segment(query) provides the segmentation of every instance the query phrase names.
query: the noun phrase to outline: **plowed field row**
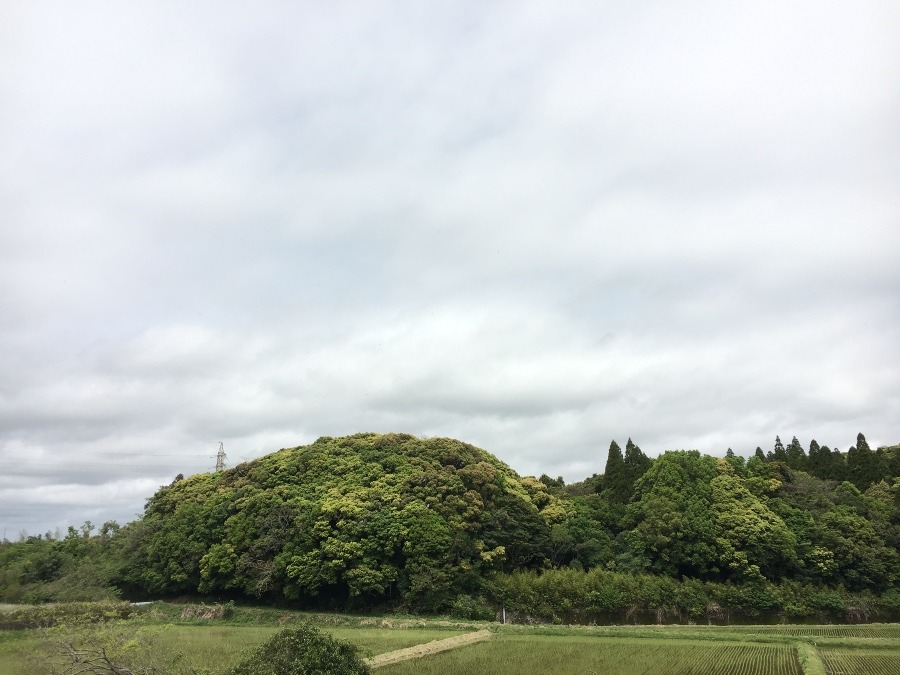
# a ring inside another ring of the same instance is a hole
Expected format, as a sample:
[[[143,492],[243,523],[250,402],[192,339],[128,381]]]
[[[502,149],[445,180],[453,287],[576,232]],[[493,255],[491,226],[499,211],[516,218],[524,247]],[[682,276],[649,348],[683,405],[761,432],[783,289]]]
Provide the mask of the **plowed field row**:
[[[740,630],[750,633],[786,635],[802,637],[841,637],[864,638],[892,638],[900,640],[900,626],[896,625],[823,625],[795,626],[769,626],[747,627]]]
[[[469,675],[518,675],[522,673],[576,673],[593,672],[620,675],[646,675],[660,673],[689,675],[802,675],[794,646],[785,644],[720,643],[642,639],[551,636],[514,636],[498,634],[491,641],[405,663],[389,666],[380,672],[394,674],[434,675],[460,672]]]
[[[820,649],[819,653],[826,668],[828,675],[895,675],[900,672],[900,650],[832,649]]]

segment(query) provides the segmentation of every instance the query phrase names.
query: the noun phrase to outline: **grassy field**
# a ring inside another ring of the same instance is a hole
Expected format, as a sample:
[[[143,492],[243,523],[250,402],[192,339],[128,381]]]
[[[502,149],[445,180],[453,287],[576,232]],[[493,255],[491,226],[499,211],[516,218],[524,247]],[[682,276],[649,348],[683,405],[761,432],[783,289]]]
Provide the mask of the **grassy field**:
[[[179,606],[163,605],[142,619],[143,623],[132,628],[149,637],[155,648],[171,654],[182,654],[181,666],[218,673],[240,661],[242,654],[258,646],[281,627],[302,619],[359,647],[363,656],[371,656],[488,627],[495,633],[490,641],[378,669],[378,674],[454,675],[553,673],[596,673],[628,675],[641,673],[767,675],[804,675],[797,647],[813,651],[824,667],[818,675],[892,675],[900,672],[900,624],[823,626],[809,625],[757,626],[529,626],[465,623],[400,617],[380,618],[301,613],[269,609],[239,609],[229,619],[206,622],[181,620]],[[42,643],[41,632],[33,630],[0,631],[0,675],[37,675],[43,671],[29,662],[28,654],[38,653]]]
[[[40,641],[33,631],[0,631],[0,675],[26,675],[34,672],[28,663],[27,654],[33,654],[39,647]]]
[[[887,649],[856,649],[827,648],[819,650],[820,657],[825,665],[828,675],[896,675],[900,670],[900,648],[891,650]]]
[[[782,626],[712,627],[701,626],[574,627],[500,627],[493,641],[380,669],[384,675],[465,673],[469,675],[502,675],[518,673],[603,673],[607,675],[626,675],[663,672],[672,674],[715,675],[719,673],[757,675],[802,675],[804,671],[798,658],[797,643],[811,646],[825,667],[826,675],[892,675],[900,672],[900,625],[806,626]]]
[[[388,667],[378,671],[387,675],[414,674],[429,675],[453,673],[509,675],[525,673],[596,673],[630,675],[649,673],[691,673],[697,675],[716,675],[720,673],[755,675],[802,675],[795,651],[790,645],[730,642],[722,643],[707,641],[608,638],[585,636],[533,636],[501,634],[489,642]]]
[[[226,623],[207,625],[197,624],[181,625],[169,623],[142,626],[137,630],[149,638],[156,649],[184,656],[179,665],[189,668],[217,673],[237,664],[245,653],[253,650],[281,628],[276,622],[270,625],[230,625]],[[467,628],[424,627],[420,626],[393,628],[361,625],[336,626],[326,623],[314,622],[320,629],[357,646],[362,656],[367,657],[465,633]],[[0,675],[41,675],[46,671],[33,663],[33,656],[41,650],[45,642],[41,631],[33,630],[0,631]],[[396,622],[403,627],[408,622]]]

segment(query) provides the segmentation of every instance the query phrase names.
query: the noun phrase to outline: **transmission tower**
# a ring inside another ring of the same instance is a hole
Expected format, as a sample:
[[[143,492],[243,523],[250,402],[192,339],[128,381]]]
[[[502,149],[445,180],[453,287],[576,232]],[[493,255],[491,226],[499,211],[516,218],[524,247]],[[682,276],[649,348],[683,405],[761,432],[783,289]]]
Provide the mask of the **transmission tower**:
[[[226,456],[223,443],[219,441],[219,447],[216,458],[216,472],[223,471],[225,468],[225,462]]]

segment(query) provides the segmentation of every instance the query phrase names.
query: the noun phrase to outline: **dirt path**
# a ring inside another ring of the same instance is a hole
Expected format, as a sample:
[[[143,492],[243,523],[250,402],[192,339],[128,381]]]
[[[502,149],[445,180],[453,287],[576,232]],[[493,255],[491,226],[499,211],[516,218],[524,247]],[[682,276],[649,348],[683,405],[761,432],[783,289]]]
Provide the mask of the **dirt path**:
[[[411,647],[385,653],[366,659],[366,663],[373,669],[397,663],[403,661],[414,659],[487,640],[493,636],[490,630],[482,630],[454,637],[433,641]]]

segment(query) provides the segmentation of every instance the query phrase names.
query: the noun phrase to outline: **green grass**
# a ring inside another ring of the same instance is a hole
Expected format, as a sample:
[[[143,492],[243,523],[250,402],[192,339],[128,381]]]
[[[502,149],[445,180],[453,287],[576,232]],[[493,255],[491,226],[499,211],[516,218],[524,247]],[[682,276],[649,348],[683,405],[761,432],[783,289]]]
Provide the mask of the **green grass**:
[[[179,619],[184,606],[159,603],[130,625],[152,637],[153,649],[169,654],[183,654],[179,666],[220,674],[282,627],[305,621],[359,647],[362,656],[367,657],[488,627],[497,633],[491,641],[379,669],[378,675],[478,673],[526,675],[530,673],[629,675],[641,673],[669,673],[757,675],[802,675],[798,652],[798,644],[807,664],[815,663],[829,675],[892,675],[900,672],[900,624],[846,625],[716,626],[521,626],[397,616],[380,617],[306,613],[272,608],[236,607],[230,619],[210,621]],[[43,671],[29,662],[29,654],[37,654],[43,641],[38,630],[0,631],[0,675],[37,675]]]
[[[221,672],[241,661],[245,653],[250,652],[279,630],[281,626],[232,625],[218,623],[210,625],[180,625],[172,624],[143,626],[140,630],[151,635],[156,648],[171,654],[180,653],[184,658],[179,663],[186,668],[205,669],[214,673]],[[357,646],[362,656],[366,657],[460,634],[465,631],[430,628],[414,628],[396,629],[373,627],[330,626],[319,624],[320,629]],[[29,656],[38,652],[42,645],[41,633],[34,630],[0,632],[0,675],[37,675],[43,672],[29,662]]]
[[[894,649],[857,649],[825,648],[819,650],[819,654],[829,675],[894,675],[900,671],[900,648],[894,643]]]
[[[759,634],[773,634],[812,637],[865,638],[863,639],[882,638],[900,640],[900,624],[855,624],[853,625],[791,625],[746,627]]]
[[[40,671],[34,670],[29,662],[28,655],[35,653],[39,646],[40,642],[39,638],[34,631],[0,631],[0,675],[38,675]]]
[[[379,669],[381,675],[446,675],[452,673],[465,673],[469,675],[501,675],[601,673],[608,675],[640,675],[648,673],[715,675],[726,673],[737,675],[802,675],[795,649],[791,645],[656,639],[644,638],[606,638],[587,636],[501,635],[488,642]]]
[[[184,665],[196,668],[205,668],[217,672],[237,664],[245,652],[250,652],[279,630],[279,626],[169,626],[155,629],[159,647],[184,654]],[[366,657],[460,634],[458,631],[419,629],[397,629],[320,626],[320,630],[327,632],[358,647],[362,656]]]

